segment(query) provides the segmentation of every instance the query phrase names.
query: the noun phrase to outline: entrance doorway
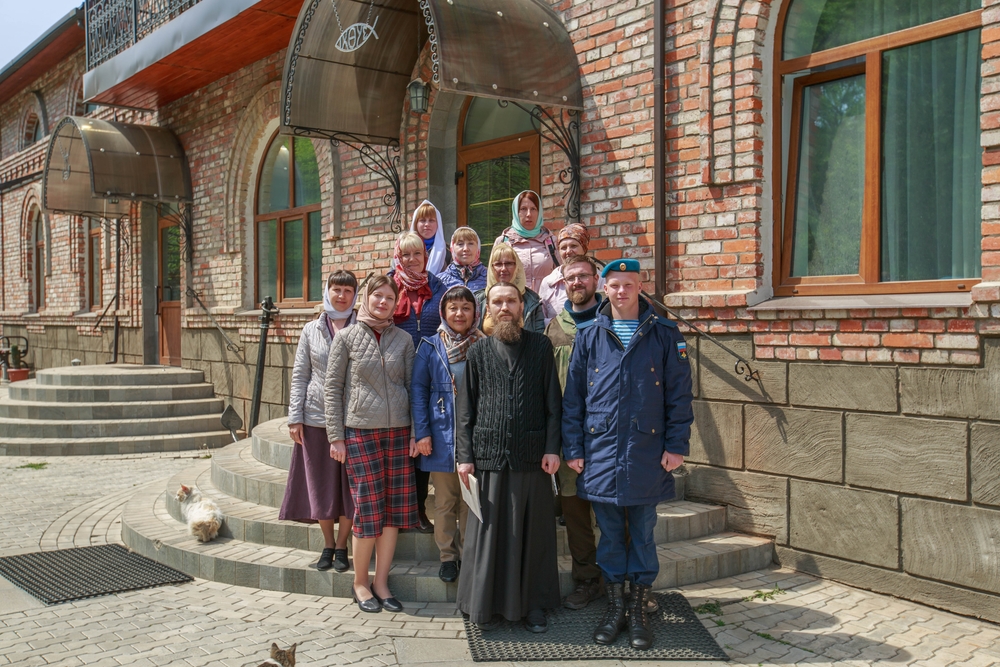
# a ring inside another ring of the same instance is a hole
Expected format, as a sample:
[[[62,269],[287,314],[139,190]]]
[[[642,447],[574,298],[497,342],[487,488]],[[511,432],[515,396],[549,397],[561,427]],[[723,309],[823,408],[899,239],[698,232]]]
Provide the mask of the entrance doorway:
[[[161,365],[180,366],[182,362],[181,353],[181,277],[180,228],[172,221],[160,219],[158,226],[159,268],[158,273],[159,283],[157,287],[157,309],[159,324],[159,360]]]
[[[511,203],[518,193],[528,189],[540,192],[540,138],[529,115],[513,105],[501,108],[496,100],[484,98],[469,98],[466,102],[458,129],[457,171],[457,220],[459,225],[471,226],[479,234],[482,244],[482,262],[487,263],[494,241],[512,222]]]

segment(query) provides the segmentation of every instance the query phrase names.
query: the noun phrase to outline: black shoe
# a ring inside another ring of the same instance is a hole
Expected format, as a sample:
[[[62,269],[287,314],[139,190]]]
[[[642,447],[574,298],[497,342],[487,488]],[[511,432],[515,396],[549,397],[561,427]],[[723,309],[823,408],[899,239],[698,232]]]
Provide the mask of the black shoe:
[[[604,588],[602,579],[599,577],[593,579],[577,582],[574,592],[567,596],[563,602],[563,606],[569,609],[576,610],[584,609],[590,602],[600,598],[604,593]]]
[[[442,563],[439,570],[439,578],[446,583],[451,583],[457,580],[459,573],[459,567],[457,561],[448,561]]]
[[[566,521],[564,515],[559,515],[557,519],[558,526],[559,525],[565,527],[566,525]]]
[[[547,631],[547,622],[545,614],[543,610],[532,610],[526,615],[524,622],[525,629],[533,633],[543,633]]]
[[[434,528],[427,516],[425,511],[422,509],[418,511],[418,524],[416,528],[417,533],[429,534],[434,532]]]
[[[491,632],[496,630],[501,626],[501,622],[495,618],[487,622],[483,622],[475,623],[477,629],[482,633]]]
[[[324,548],[320,558],[316,566],[319,571],[326,571],[332,568],[335,549],[331,548]]]
[[[605,586],[608,599],[608,605],[605,613],[593,635],[594,641],[598,644],[607,645],[615,643],[619,634],[626,626],[626,614],[622,583],[610,583]]]
[[[382,609],[394,613],[398,613],[403,611],[403,605],[394,597],[381,598],[376,595],[373,590],[372,592],[374,599],[378,601]]]
[[[348,555],[347,549],[335,549],[334,552],[333,562],[332,566],[336,571],[341,572],[347,571],[350,567],[348,559]]]
[[[653,635],[650,623],[647,616],[647,602],[651,586],[637,584],[633,582],[631,586],[631,595],[629,601],[628,620],[630,643],[633,648],[639,650],[647,650],[653,645]]]
[[[382,610],[382,606],[378,598],[372,593],[373,597],[363,601],[359,600],[356,591],[353,595],[354,602],[356,602],[360,610],[367,613],[380,613]]]

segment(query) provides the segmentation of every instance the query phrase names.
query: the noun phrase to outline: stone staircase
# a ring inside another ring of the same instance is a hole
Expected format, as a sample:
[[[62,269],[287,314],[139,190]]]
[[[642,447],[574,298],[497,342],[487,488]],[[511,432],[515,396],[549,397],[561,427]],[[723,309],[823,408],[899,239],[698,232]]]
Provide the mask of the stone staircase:
[[[213,385],[205,382],[202,371],[160,366],[104,365],[55,368],[38,371],[35,379],[12,383],[6,387],[6,396],[0,395],[0,455],[21,456],[100,455],[190,450],[222,447],[233,442],[232,437],[221,425],[220,418],[224,405],[222,399],[215,398]]]
[[[223,583],[278,591],[351,598],[353,572],[318,571],[314,567],[324,543],[318,526],[278,520],[277,515],[283,497],[292,448],[284,418],[257,426],[251,438],[214,452],[210,460],[201,460],[163,485],[162,481],[142,489],[127,503],[122,516],[122,540],[134,551],[194,576]],[[660,504],[655,532],[661,569],[655,587],[663,588],[712,580],[766,567],[772,560],[772,540],[725,531],[726,508],[681,500]],[[454,601],[458,584],[445,584],[436,576],[440,565],[433,535],[408,532],[400,534],[389,584],[395,595],[402,600],[426,602]],[[227,518],[217,540],[202,544],[188,534],[174,495],[181,484],[195,484],[218,504]],[[573,590],[565,529],[558,527],[560,582],[563,595]],[[426,505],[433,521],[433,494]],[[683,477],[678,478],[679,497],[683,497]]]

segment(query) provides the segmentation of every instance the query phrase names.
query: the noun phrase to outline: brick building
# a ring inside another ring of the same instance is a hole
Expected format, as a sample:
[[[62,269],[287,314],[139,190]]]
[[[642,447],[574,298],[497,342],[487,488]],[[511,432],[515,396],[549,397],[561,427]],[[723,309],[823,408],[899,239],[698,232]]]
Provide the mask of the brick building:
[[[297,332],[317,311],[317,283],[336,266],[363,274],[388,268],[397,206],[403,222],[425,196],[441,206],[447,228],[472,223],[488,242],[503,226],[511,195],[528,186],[540,188],[551,229],[575,215],[592,230],[597,258],[636,257],[646,270],[648,291],[721,341],[741,359],[691,332],[698,398],[687,495],[726,504],[732,529],[774,537],[778,562],[868,588],[1000,622],[1000,328],[1000,7],[991,0],[916,0],[902,4],[840,0],[548,0],[552,14],[539,26],[543,2],[300,0],[168,2],[124,26],[108,19],[111,1],[89,0],[0,72],[0,324],[3,334],[28,336],[35,368],[109,360],[116,315],[124,361],[178,364],[203,370],[219,392],[246,416],[259,337],[257,303],[266,293],[281,308],[268,349],[262,419],[283,415]],[[115,262],[118,222],[45,211],[42,188],[45,159],[60,156],[52,134],[64,115],[167,128],[182,144],[191,184],[188,203],[136,203],[122,224],[122,262]],[[324,59],[308,45],[334,41],[362,25],[379,35],[354,51],[383,49],[407,67],[338,87],[342,72],[332,65],[296,71],[291,62]],[[367,153],[322,139],[346,128],[319,125],[373,108],[393,110],[368,135]],[[576,59],[580,116],[571,115],[574,100],[552,98],[565,49]],[[511,98],[530,110],[532,92],[542,101],[548,128],[494,98]],[[427,111],[412,110],[406,82],[427,83]],[[502,30],[509,21],[525,21],[524,41],[488,41]],[[455,28],[446,19],[469,5],[487,8]],[[397,157],[398,189],[374,168]],[[508,81],[488,85],[493,62],[507,64]],[[108,310],[121,266],[119,302]]]

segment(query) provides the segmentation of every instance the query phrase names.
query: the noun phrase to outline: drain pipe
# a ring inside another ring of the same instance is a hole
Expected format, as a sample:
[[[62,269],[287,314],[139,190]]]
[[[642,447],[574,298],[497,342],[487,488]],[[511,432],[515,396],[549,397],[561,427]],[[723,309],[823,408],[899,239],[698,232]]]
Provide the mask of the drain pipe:
[[[258,422],[263,380],[267,340],[269,329],[274,316],[278,315],[280,311],[274,307],[272,297],[266,296],[261,303],[261,314],[259,318],[261,332],[259,345],[254,388],[251,407],[251,414],[248,429],[248,435],[252,433]]]
[[[665,63],[664,28],[665,16],[663,0],[654,0],[654,105],[653,109],[654,117],[654,253],[654,289],[656,300],[662,303],[666,293],[666,275],[667,269],[666,252],[665,205],[665,89],[664,83]]]

